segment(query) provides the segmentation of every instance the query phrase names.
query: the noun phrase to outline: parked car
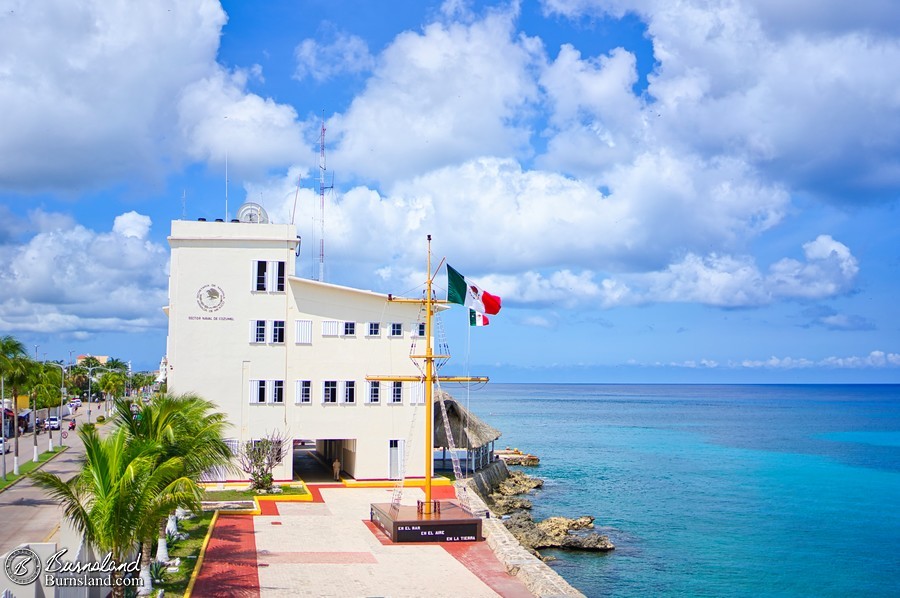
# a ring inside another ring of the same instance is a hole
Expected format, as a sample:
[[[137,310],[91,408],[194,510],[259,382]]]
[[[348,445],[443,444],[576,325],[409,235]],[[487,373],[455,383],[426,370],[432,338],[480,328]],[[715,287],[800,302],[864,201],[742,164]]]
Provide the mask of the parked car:
[[[10,444],[6,439],[2,438],[0,438],[0,454],[8,453],[11,449]]]
[[[49,416],[46,421],[47,427],[50,430],[60,430],[60,419],[56,416]]]
[[[81,407],[82,403],[81,399],[79,398],[75,398],[69,401],[70,406],[75,407]]]

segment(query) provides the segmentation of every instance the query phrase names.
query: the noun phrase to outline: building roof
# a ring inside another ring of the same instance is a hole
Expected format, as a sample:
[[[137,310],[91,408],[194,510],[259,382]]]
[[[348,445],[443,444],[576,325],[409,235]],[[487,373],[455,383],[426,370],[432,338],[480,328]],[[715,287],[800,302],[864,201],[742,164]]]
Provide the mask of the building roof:
[[[348,293],[365,296],[382,300],[390,300],[391,298],[409,300],[404,297],[395,296],[378,292],[351,287],[294,276],[288,276],[289,283],[296,285],[306,285],[332,291]],[[449,308],[449,306],[439,303],[435,303],[434,308],[436,312],[440,312]]]
[[[440,400],[444,401],[450,426],[451,433],[455,447],[461,449],[472,449],[487,445],[501,436],[501,432],[486,423],[460,405],[458,401],[445,391],[437,391],[434,406],[435,421],[434,425],[433,446],[447,448],[449,444],[447,440],[441,409]]]

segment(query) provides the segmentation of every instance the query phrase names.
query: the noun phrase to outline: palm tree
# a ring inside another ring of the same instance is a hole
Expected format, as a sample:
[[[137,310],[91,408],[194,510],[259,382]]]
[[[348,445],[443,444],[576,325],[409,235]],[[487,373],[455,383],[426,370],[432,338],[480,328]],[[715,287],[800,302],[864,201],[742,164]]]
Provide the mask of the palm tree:
[[[109,416],[109,397],[119,398],[122,394],[125,388],[125,374],[119,371],[105,372],[99,380],[99,386],[106,398],[105,402],[106,408],[106,415]]]
[[[104,366],[112,370],[117,370],[123,373],[127,373],[128,369],[128,364],[120,359],[116,358],[109,358]]]
[[[12,391],[12,401],[14,413],[14,419],[13,423],[15,442],[14,473],[18,475],[18,419],[17,402],[18,384],[24,382],[26,373],[22,369],[21,360],[27,359],[27,353],[24,344],[10,335],[0,336],[0,378],[2,378],[5,392],[5,383],[9,381]],[[5,430],[0,431],[3,436],[5,443]],[[6,473],[4,460],[4,477]]]
[[[125,428],[118,429],[102,440],[97,431],[89,426],[78,430],[85,447],[84,464],[81,473],[67,482],[52,473],[39,471],[32,474],[33,479],[63,505],[65,516],[84,537],[85,541],[99,553],[108,553],[117,564],[125,563],[133,554],[140,541],[153,531],[154,523],[178,505],[197,505],[201,494],[192,480],[183,476],[185,465],[179,457],[162,458],[163,448],[159,443],[131,437]],[[124,588],[113,583],[113,596],[124,596]],[[112,573],[118,580],[124,573],[118,570]]]
[[[18,409],[18,397],[21,392],[29,389],[35,377],[35,371],[37,364],[29,358],[23,344],[12,337],[6,335],[0,341],[3,346],[1,350],[4,355],[2,362],[4,381],[10,384],[15,422],[14,420],[14,474],[19,475],[19,440]]]
[[[133,410],[128,401],[116,401],[117,425],[136,441],[156,443],[162,448],[157,458],[162,462],[176,457],[183,465],[182,475],[194,482],[198,481],[205,471],[214,467],[228,467],[232,457],[231,450],[223,439],[223,433],[227,425],[226,415],[214,411],[216,405],[195,395],[170,396],[162,395],[149,405]],[[163,562],[169,561],[166,536],[166,517],[160,516],[152,533],[142,538],[141,565],[141,575],[144,581],[141,593],[152,591],[152,580],[150,574],[150,554],[153,537],[158,537],[156,560]]]

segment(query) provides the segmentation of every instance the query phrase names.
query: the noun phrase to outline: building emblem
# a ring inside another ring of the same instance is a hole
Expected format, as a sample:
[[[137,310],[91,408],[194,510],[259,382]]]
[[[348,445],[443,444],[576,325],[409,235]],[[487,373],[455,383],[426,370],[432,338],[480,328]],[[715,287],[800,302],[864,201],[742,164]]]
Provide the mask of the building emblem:
[[[216,285],[212,284],[202,286],[197,293],[197,301],[199,306],[205,311],[210,312],[214,312],[218,310],[224,305],[225,299],[224,291]]]
[[[31,549],[27,547],[22,547],[13,551],[6,557],[4,566],[8,578],[13,582],[19,585],[28,585],[35,581],[40,574],[42,568],[41,561],[37,554]]]

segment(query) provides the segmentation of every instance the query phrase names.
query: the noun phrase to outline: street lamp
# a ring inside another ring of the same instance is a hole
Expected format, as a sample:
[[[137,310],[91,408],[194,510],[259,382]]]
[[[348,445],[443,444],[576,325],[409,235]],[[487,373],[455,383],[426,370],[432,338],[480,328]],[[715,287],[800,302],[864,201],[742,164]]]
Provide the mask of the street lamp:
[[[61,378],[60,391],[61,395],[57,421],[60,421],[60,446],[63,446],[62,437],[62,426],[61,424],[62,412],[65,390],[65,378],[66,368],[60,364],[53,362],[46,362],[45,365],[52,365],[61,368]],[[52,428],[48,427],[49,445],[49,449],[52,453],[54,447],[53,446]]]
[[[100,370],[111,371],[110,369],[105,367],[99,366],[87,367],[89,381],[88,400],[87,423],[91,423],[91,408],[92,390],[91,392],[92,384],[92,372],[95,370]]]
[[[0,376],[0,437],[3,441],[3,453],[0,457],[2,461],[2,477],[5,482],[7,479],[6,458],[5,456],[7,448],[5,408],[5,393],[4,380],[2,376]]]

